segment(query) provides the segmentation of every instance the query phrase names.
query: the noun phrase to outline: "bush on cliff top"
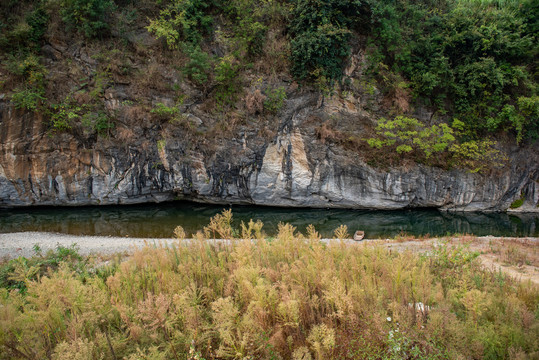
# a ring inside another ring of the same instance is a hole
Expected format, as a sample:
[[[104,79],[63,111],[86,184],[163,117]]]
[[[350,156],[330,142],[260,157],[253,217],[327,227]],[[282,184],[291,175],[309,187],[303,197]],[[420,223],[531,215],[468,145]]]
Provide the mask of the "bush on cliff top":
[[[417,2],[381,0],[373,3],[373,31],[369,49],[374,73],[381,77],[388,77],[387,71],[402,75],[417,102],[430,106],[441,115],[451,114],[456,116],[475,132],[481,133],[510,129],[516,133],[518,142],[527,137],[532,139],[537,137],[539,122],[536,114],[531,118],[523,114],[530,108],[522,103],[521,97],[532,99],[537,96],[537,72],[539,47],[537,14],[539,9],[536,1],[460,1],[446,0],[434,2],[426,1]]]
[[[62,0],[61,3],[60,13],[63,21],[67,24],[68,28],[74,29],[89,38],[100,36],[103,36],[105,30],[109,29],[109,25],[107,20],[110,16],[110,14],[116,7],[113,0]]]
[[[29,56],[41,57],[45,38],[50,44],[63,43],[77,33],[86,36],[90,50],[113,27],[111,42],[114,46],[125,45],[125,50],[138,66],[146,66],[139,56],[146,46],[112,21],[113,17],[138,19],[136,26],[145,27],[158,38],[163,38],[169,49],[180,49],[188,59],[181,67],[180,72],[196,85],[210,91],[203,94],[222,104],[236,105],[247,79],[252,75],[253,63],[259,62],[271,69],[265,75],[277,72],[286,78],[287,69],[299,83],[315,86],[325,94],[331,94],[335,84],[341,82],[343,89],[350,90],[351,79],[343,79],[343,68],[347,65],[352,47],[366,56],[371,71],[358,66],[362,79],[382,89],[388,104],[404,92],[411,107],[386,106],[385,112],[414,110],[419,104],[426,107],[438,118],[450,122],[454,117],[461,120],[475,139],[490,133],[511,132],[519,145],[539,137],[538,65],[539,41],[538,2],[533,0],[517,1],[463,1],[451,0],[429,1],[356,0],[352,1],[335,0],[320,2],[309,0],[278,1],[244,0],[223,1],[177,0],[146,2],[99,0],[52,0],[34,1],[0,1],[0,56],[5,63],[21,63]],[[1,75],[0,83],[10,91],[17,89],[18,95],[14,97],[19,106],[33,110],[39,102],[35,94],[42,94],[41,90],[27,84],[7,65],[10,76]],[[226,64],[231,66],[234,74],[224,83],[222,74]],[[69,94],[55,94],[49,86],[43,97],[47,99],[64,97]],[[278,66],[268,59],[290,58]],[[64,26],[58,26],[61,17],[68,30],[63,34]],[[73,69],[81,70],[79,62],[73,62]],[[69,62],[76,57],[63,52]],[[70,88],[83,84],[85,80],[80,80]],[[276,47],[272,40],[285,43]]]

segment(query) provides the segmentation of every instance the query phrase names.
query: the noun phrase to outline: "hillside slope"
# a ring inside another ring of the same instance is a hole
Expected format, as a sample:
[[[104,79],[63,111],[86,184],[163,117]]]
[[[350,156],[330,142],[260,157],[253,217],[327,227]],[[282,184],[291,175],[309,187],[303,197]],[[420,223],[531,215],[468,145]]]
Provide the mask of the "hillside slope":
[[[0,206],[114,204],[188,199],[202,202],[321,207],[376,208],[434,207],[451,210],[497,210],[538,211],[539,195],[537,68],[537,9],[533,3],[444,1],[438,4],[377,1],[329,2],[321,7],[309,1],[229,2],[170,1],[162,3],[97,0],[5,1],[0,7],[1,50],[0,87]],[[469,23],[459,23],[462,13],[468,14]]]

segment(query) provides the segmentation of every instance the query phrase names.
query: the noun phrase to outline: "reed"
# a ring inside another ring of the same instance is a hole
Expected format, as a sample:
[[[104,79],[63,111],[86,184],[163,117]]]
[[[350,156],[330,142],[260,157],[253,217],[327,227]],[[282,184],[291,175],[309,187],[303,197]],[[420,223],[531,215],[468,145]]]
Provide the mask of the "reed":
[[[0,290],[0,359],[368,359],[489,359],[498,358],[517,359],[537,356],[539,352],[539,289],[531,284],[521,283],[482,268],[475,253],[467,251],[465,247],[443,244],[432,249],[427,256],[406,252],[391,252],[379,246],[348,245],[339,240],[323,244],[313,226],[309,227],[304,237],[290,224],[281,224],[276,239],[264,240],[261,223],[250,222],[237,231],[230,226],[232,214],[225,212],[217,217],[191,240],[184,240],[185,233],[178,231],[180,238],[175,246],[149,246],[136,250],[133,255],[100,275],[88,273],[83,276],[65,263],[37,278],[19,279],[27,284],[26,293],[5,287]],[[347,233],[342,226],[335,234],[340,237]],[[218,236],[226,237],[227,241],[206,240]]]

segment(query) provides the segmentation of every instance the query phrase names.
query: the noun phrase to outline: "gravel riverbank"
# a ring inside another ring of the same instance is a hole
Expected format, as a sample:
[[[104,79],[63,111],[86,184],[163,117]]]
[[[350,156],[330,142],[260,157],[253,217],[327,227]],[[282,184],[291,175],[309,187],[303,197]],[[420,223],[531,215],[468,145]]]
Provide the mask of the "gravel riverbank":
[[[76,244],[80,254],[87,255],[95,253],[104,254],[110,254],[127,251],[131,251],[136,247],[142,247],[147,243],[151,244],[156,243],[170,244],[178,240],[170,239],[152,239],[102,236],[82,236],[56,233],[36,232],[21,232],[17,233],[10,233],[0,234],[0,259],[8,259],[23,256],[28,257],[34,255],[34,245],[38,245],[41,249],[43,253],[55,248],[59,245],[66,247]]]
[[[142,247],[146,244],[172,244],[178,241],[176,239],[168,238],[140,238],[101,236],[72,235],[59,233],[37,232],[20,232],[16,233],[8,233],[0,234],[0,259],[9,259],[21,256],[29,257],[35,254],[34,247],[37,244],[44,254],[49,250],[56,249],[58,245],[66,247],[76,244],[78,251],[81,255],[98,254],[112,254],[126,251],[130,252],[136,247]],[[349,244],[358,243],[351,240],[346,240]],[[331,241],[328,239],[322,239],[322,241]]]
[[[464,237],[417,239],[412,238],[401,241],[387,239],[356,242],[349,239],[345,242],[362,246],[381,245],[393,251],[410,251],[418,253],[430,252],[433,245],[446,241],[453,245],[466,245],[469,250],[478,252],[480,259],[484,266],[495,271],[501,271],[520,280],[533,282],[539,285],[539,238],[508,238],[488,236],[483,237],[465,236]],[[37,232],[0,233],[0,261],[15,258],[20,256],[31,257],[35,252],[33,247],[37,244],[44,253],[59,246],[70,247],[75,243],[81,255],[97,254],[105,255],[126,252],[130,253],[137,247],[142,247],[147,244],[157,244],[170,245],[178,241],[174,239],[158,238],[138,238],[103,236],[81,236],[57,233]],[[332,241],[329,239],[322,239],[322,241]]]

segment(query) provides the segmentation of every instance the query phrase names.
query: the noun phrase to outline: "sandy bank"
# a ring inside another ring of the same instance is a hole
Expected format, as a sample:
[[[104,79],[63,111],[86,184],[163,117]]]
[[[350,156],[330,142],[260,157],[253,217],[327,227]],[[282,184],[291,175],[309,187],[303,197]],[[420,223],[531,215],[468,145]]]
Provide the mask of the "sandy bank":
[[[56,249],[58,245],[67,247],[76,244],[80,254],[84,255],[95,254],[110,254],[127,251],[130,252],[136,247],[142,247],[146,244],[172,244],[178,241],[171,238],[137,238],[105,236],[96,236],[74,235],[57,233],[39,232],[20,232],[16,233],[8,233],[0,234],[0,259],[9,259],[21,256],[28,257],[34,255],[34,245],[38,244],[44,254],[49,250]],[[358,244],[350,240],[346,242]],[[331,241],[326,238],[321,241]]]
[[[81,254],[86,255],[94,253],[106,254],[110,254],[127,251],[131,251],[136,247],[142,247],[147,243],[151,244],[156,243],[172,243],[178,240],[170,239],[150,239],[101,236],[81,236],[65,234],[40,232],[21,232],[17,233],[12,233],[0,234],[0,259],[13,258],[21,256],[29,257],[34,254],[34,245],[38,244],[44,253],[51,249],[55,249],[59,245],[66,247],[76,244]]]
[[[442,240],[454,245],[463,245],[472,251],[477,251],[484,266],[494,271],[501,271],[511,276],[524,281],[531,281],[539,285],[539,238],[505,238],[488,236],[482,237],[465,236],[444,239],[434,238],[429,239],[383,240],[376,240],[357,242],[351,240],[346,242],[363,246],[378,245],[383,246],[393,251],[409,251],[420,253],[432,251],[433,247]],[[135,238],[100,236],[81,236],[55,233],[37,232],[21,232],[0,234],[0,258],[5,260],[22,256],[29,257],[34,254],[34,245],[39,245],[43,253],[55,248],[59,245],[69,247],[75,243],[82,255],[97,254],[110,254],[126,252],[131,252],[137,247],[142,247],[146,244],[166,244],[170,245],[178,241],[174,239],[152,238]],[[322,241],[329,241],[327,238]]]

